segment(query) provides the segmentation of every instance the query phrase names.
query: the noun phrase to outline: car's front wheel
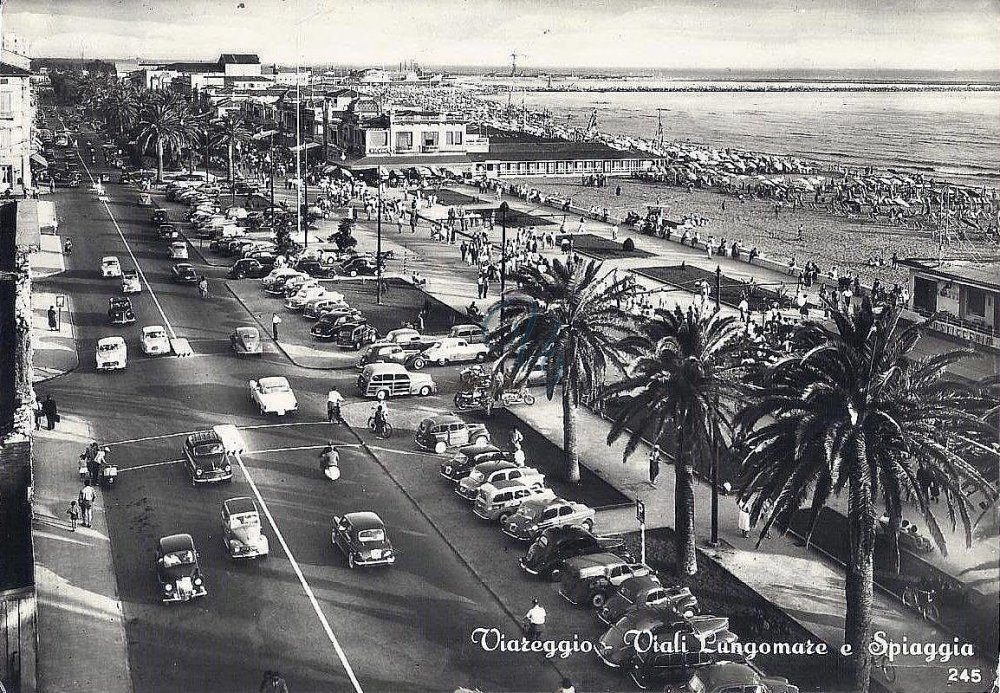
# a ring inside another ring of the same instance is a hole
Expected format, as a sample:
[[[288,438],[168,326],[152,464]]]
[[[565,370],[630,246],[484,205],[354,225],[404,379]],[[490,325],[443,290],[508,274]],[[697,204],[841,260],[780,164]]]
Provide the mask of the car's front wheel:
[[[591,604],[595,609],[599,609],[603,607],[606,602],[606,598],[605,594],[601,592],[597,592],[590,597]]]
[[[583,528],[589,532],[593,532],[594,522],[592,519],[587,519],[583,524]]]
[[[349,568],[353,570],[356,566],[355,560],[353,554],[348,554],[348,564]]]
[[[425,365],[425,361],[421,358],[415,358],[412,363],[412,368],[415,370],[419,370],[423,369]]]
[[[475,361],[479,363],[485,362],[486,358],[486,353],[481,352],[481,353],[476,354]]]

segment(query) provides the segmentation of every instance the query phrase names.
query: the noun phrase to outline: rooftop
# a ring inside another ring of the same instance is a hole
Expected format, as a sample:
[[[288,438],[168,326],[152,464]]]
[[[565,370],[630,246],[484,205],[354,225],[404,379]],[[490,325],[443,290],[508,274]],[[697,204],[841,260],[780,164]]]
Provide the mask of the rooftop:
[[[981,288],[993,291],[1000,291],[1000,261],[941,260],[930,258],[909,258],[899,261],[902,265],[945,279],[952,279]]]
[[[260,60],[257,54],[247,54],[225,53],[220,56],[218,63],[221,64],[260,64]]]
[[[0,62],[0,76],[9,77],[30,77],[31,73],[30,71],[5,62]]]

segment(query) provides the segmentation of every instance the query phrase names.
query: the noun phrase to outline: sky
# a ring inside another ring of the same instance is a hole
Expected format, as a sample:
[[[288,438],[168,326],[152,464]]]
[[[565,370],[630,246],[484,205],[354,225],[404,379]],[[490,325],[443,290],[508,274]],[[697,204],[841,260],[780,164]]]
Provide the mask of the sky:
[[[425,65],[505,65],[516,51],[519,65],[529,70],[547,67],[617,67],[687,69],[891,69],[1000,70],[1000,0],[227,0],[2,0],[4,29],[28,40],[34,57],[216,59],[221,52],[254,52],[266,63],[390,65],[409,59]]]

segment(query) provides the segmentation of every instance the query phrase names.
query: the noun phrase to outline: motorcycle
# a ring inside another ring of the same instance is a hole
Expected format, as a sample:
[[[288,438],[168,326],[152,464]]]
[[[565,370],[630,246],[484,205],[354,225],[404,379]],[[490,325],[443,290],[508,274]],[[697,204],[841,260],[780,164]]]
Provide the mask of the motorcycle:
[[[99,473],[99,483],[102,488],[109,489],[114,486],[119,471],[117,465],[116,465],[106,463],[101,466]]]
[[[513,391],[504,391],[500,397],[500,401],[503,406],[508,406],[518,404],[524,404],[529,406],[535,404],[535,397],[526,391],[524,390],[515,390]]]
[[[321,454],[319,466],[321,471],[329,480],[334,481],[340,478],[341,474],[339,466],[339,457],[334,449]]]

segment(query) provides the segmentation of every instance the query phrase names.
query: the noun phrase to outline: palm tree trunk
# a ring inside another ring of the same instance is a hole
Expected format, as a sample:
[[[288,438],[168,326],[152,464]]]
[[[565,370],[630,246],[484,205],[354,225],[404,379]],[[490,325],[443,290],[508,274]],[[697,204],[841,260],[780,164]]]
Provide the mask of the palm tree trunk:
[[[234,148],[231,140],[228,145],[228,162],[227,181],[232,182],[234,173]]]
[[[866,523],[864,517],[873,516],[867,508],[872,502],[870,490],[852,476],[850,481],[851,489],[851,498],[849,502],[849,527],[850,561],[846,568],[845,595],[846,599],[845,642],[853,648],[850,656],[852,688],[860,693],[868,693],[871,674],[871,656],[868,650],[871,634],[873,599],[873,547],[874,528]]]
[[[686,447],[685,425],[679,425],[677,429],[677,444],[674,463],[675,475],[674,493],[675,525],[675,546],[677,569],[681,575],[693,575],[697,573],[697,555],[695,541],[694,514],[694,488],[693,473]]]
[[[164,158],[163,144],[162,140],[158,138],[156,143],[157,161],[157,182],[162,184],[164,171],[163,156]]]
[[[579,455],[577,447],[577,411],[573,399],[572,388],[563,383],[562,388],[562,399],[564,434],[564,453],[566,478],[569,483],[579,483],[580,479]]]

